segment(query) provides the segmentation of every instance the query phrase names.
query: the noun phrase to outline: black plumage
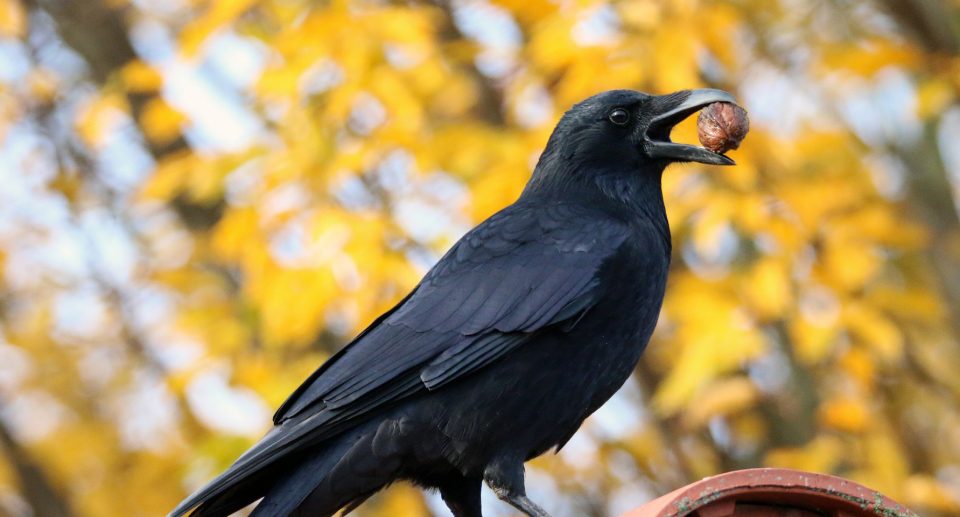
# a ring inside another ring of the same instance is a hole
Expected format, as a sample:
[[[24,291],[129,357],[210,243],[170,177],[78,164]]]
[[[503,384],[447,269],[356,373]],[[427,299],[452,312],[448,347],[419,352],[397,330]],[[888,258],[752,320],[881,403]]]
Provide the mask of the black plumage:
[[[723,165],[734,162],[702,148],[669,142],[671,126],[711,102],[734,100],[719,90],[693,90],[658,97],[621,89],[597,95],[574,106],[559,121],[524,192],[517,201],[480,224],[456,243],[405,299],[381,317],[307,379],[275,413],[275,428],[220,476],[179,505],[171,514],[226,515],[262,497],[254,515],[327,515],[354,507],[393,481],[405,480],[438,490],[456,516],[480,516],[480,485],[485,481],[499,497],[529,515],[547,515],[524,495],[524,462],[566,442],[586,419],[628,379],[654,328],[663,298],[671,252],[670,235],[660,187],[661,173],[671,161],[694,161]]]

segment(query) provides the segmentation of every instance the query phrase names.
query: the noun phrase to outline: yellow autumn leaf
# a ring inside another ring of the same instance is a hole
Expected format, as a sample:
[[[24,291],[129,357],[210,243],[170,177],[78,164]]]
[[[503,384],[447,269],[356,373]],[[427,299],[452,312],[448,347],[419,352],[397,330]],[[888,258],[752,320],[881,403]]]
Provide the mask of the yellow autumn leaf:
[[[722,416],[737,412],[752,406],[758,398],[758,390],[751,380],[745,377],[738,376],[720,380],[706,386],[687,404],[683,416],[684,424],[690,427],[697,427],[705,425],[712,417]]]
[[[262,325],[262,338],[265,346],[280,347],[291,345],[299,348],[308,344],[318,336],[320,329],[325,322],[324,317],[327,305],[341,293],[335,288],[336,284],[329,267],[316,269],[281,269],[276,271],[266,280],[260,293],[259,307]]]
[[[378,37],[392,43],[399,43],[416,46],[418,51],[426,51],[432,44],[435,27],[431,22],[429,12],[421,9],[415,10],[397,7],[392,8],[388,7],[376,10],[370,18],[370,28],[375,31]]]
[[[226,24],[233,21],[245,11],[255,4],[256,0],[207,0],[204,14],[182,29],[179,35],[180,48],[188,56],[194,55],[200,48],[210,35]]]
[[[629,0],[616,3],[620,17],[626,25],[642,30],[651,30],[657,28],[662,18],[663,3],[655,0]]]
[[[960,498],[939,480],[930,475],[920,474],[915,474],[908,477],[903,487],[903,503],[912,508],[927,508],[942,512],[953,514],[960,512]]]
[[[838,364],[849,376],[857,381],[858,385],[866,389],[870,389],[876,380],[876,368],[872,359],[868,353],[859,348],[850,348],[840,358]]]
[[[759,445],[765,441],[769,432],[769,424],[765,419],[753,412],[742,412],[729,419],[729,425],[736,439],[749,446],[754,445]]]
[[[663,414],[673,414],[689,403],[697,391],[717,377],[734,370],[748,360],[759,356],[765,349],[764,339],[747,316],[735,306],[709,305],[709,298],[688,296],[684,303],[689,303],[690,314],[701,314],[697,322],[688,321],[680,327],[677,339],[682,345],[670,371],[658,387],[653,398],[654,407]],[[700,312],[695,309],[699,302],[711,308],[712,312]]]
[[[730,44],[730,35],[735,34],[741,21],[739,14],[733,6],[719,3],[711,5],[698,14],[696,21],[698,31],[702,36],[711,53],[719,60],[721,64],[731,69],[736,69],[739,63],[737,52],[738,46]]]
[[[255,210],[248,208],[246,209],[236,209],[229,211],[216,227],[211,242],[212,250],[226,260],[236,260],[240,258],[247,246],[253,243],[253,238],[259,234],[259,217]]]
[[[944,108],[956,98],[956,91],[948,81],[937,78],[922,82],[918,88],[917,97],[917,116],[922,119],[927,119],[932,117],[941,113]]]
[[[888,362],[895,362],[901,358],[903,351],[903,337],[902,333],[893,322],[879,311],[863,303],[851,303],[846,306],[842,312],[842,320],[852,335],[867,346],[881,359]]]
[[[814,322],[801,315],[795,315],[788,322],[788,332],[793,343],[794,351],[798,359],[805,364],[815,364],[825,359],[834,349],[839,330],[838,325],[834,322],[822,321]]]
[[[384,517],[395,516],[426,517],[432,514],[428,510],[419,492],[416,487],[405,484],[400,484],[393,487],[384,493],[373,509],[374,515],[379,515]]]
[[[59,93],[59,78],[55,75],[53,71],[44,69],[36,69],[31,72],[27,78],[27,84],[32,95],[39,100],[43,102],[53,102]]]
[[[507,10],[515,16],[521,24],[531,25],[539,21],[550,18],[559,7],[556,3],[550,0],[493,0],[492,3]]]
[[[890,429],[883,425],[883,421],[878,421],[873,432],[864,436],[863,443],[865,461],[860,469],[850,473],[849,477],[859,482],[884,493],[895,499],[902,499],[903,491],[905,487],[904,482],[910,474],[911,466],[903,443],[895,439],[890,433]]]
[[[857,433],[865,431],[870,423],[870,415],[864,401],[848,398],[835,398],[822,403],[818,411],[818,418],[823,425],[842,431]]]
[[[26,30],[27,17],[20,0],[0,0],[0,35],[7,37],[20,37]]]
[[[911,48],[898,42],[887,40],[871,39],[873,40],[856,40],[851,43],[829,47],[822,58],[820,69],[833,71],[842,70],[862,76],[868,77],[876,73],[883,68],[895,65],[910,67],[919,59],[919,55]]]
[[[652,57],[651,77],[654,83],[654,89],[659,92],[669,92],[698,87],[700,83],[700,79],[696,71],[697,49],[697,43],[699,39],[692,25],[685,23],[678,24],[672,23],[659,26],[653,36],[653,45],[654,53]]]
[[[766,454],[763,464],[769,467],[789,468],[813,472],[828,473],[833,472],[836,465],[843,461],[846,448],[840,439],[826,435],[821,435],[802,447],[795,447],[791,448],[785,447],[775,449]]]
[[[149,180],[142,187],[140,193],[141,198],[151,200],[161,200],[166,201],[171,199],[182,192],[189,176],[199,165],[196,156],[185,152],[168,155],[158,164]]]
[[[180,136],[182,126],[187,118],[160,97],[153,97],[145,105],[139,122],[148,138],[155,143],[164,144],[171,142]]]
[[[556,17],[543,20],[534,27],[530,38],[530,42],[525,50],[529,53],[531,62],[542,69],[546,73],[558,73],[567,66],[576,56],[578,49],[572,38],[572,34],[574,22],[566,18]]]
[[[504,201],[516,199],[522,191],[522,186],[513,181],[515,177],[522,169],[518,167],[513,167],[509,165],[496,167],[491,170],[474,184],[474,191],[480,194],[472,197],[471,211],[475,219],[482,219],[488,217],[504,206]]]
[[[161,87],[163,79],[158,71],[149,64],[139,59],[136,59],[129,62],[120,69],[120,76],[125,88],[128,92],[147,93],[157,92]]]
[[[858,187],[845,178],[823,178],[816,181],[808,181],[804,179],[786,179],[779,184],[777,197],[785,202],[790,214],[798,219],[805,229],[811,232],[822,228],[826,218],[835,213],[846,209],[854,202],[858,195]],[[805,147],[828,146],[837,146],[836,135],[804,136]],[[806,156],[809,151],[801,150],[802,154]]]
[[[822,260],[825,275],[829,276],[831,285],[837,285],[843,289],[851,291],[860,289],[878,274],[883,264],[880,256],[866,244],[848,239],[829,239],[824,245]]]
[[[100,148],[106,146],[119,127],[126,115],[126,106],[122,98],[116,95],[103,95],[97,97],[80,111],[76,123],[76,130],[79,136],[89,145],[95,148]]]
[[[765,257],[756,262],[749,276],[744,277],[743,290],[750,305],[759,318],[767,320],[781,317],[794,300],[793,289],[788,266],[782,259],[771,257]]]

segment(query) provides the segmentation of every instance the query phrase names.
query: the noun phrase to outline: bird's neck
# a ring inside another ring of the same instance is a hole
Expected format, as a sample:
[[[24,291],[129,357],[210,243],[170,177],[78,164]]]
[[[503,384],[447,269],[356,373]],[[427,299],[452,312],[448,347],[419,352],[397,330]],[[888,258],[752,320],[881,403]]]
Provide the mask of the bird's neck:
[[[663,167],[647,170],[642,170],[634,166],[620,169],[568,166],[566,170],[541,170],[542,162],[538,167],[524,191],[523,196],[533,196],[558,202],[571,201],[607,207],[627,218],[647,219],[669,241],[669,228],[661,186]]]
[[[623,212],[636,219],[647,222],[653,227],[665,244],[667,251],[672,248],[670,230],[661,185],[662,169],[654,174],[645,171],[640,174],[624,175],[616,174],[595,176],[595,182],[599,191],[603,193],[604,198],[614,200]]]

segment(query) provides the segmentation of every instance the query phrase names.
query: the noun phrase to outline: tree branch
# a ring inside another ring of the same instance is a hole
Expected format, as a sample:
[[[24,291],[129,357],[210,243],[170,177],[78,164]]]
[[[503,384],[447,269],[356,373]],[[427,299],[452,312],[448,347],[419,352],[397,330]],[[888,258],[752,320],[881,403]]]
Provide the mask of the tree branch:
[[[70,517],[75,514],[67,500],[30,456],[28,452],[18,443],[4,421],[0,418],[0,445],[4,450],[20,486],[20,493],[33,510],[34,515],[46,517]]]

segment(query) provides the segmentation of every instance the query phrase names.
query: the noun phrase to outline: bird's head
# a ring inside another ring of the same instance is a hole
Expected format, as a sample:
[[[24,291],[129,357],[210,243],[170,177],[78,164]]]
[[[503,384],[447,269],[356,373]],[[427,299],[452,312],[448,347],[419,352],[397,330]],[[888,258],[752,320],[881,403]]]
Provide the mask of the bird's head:
[[[576,177],[609,176],[654,177],[658,180],[665,167],[672,162],[696,162],[715,165],[734,165],[732,159],[699,146],[672,142],[669,135],[674,126],[692,114],[714,102],[736,103],[731,94],[718,89],[697,89],[656,96],[630,90],[612,90],[595,95],[575,105],[565,113],[555,128],[541,157],[530,186],[560,182],[567,183]]]

